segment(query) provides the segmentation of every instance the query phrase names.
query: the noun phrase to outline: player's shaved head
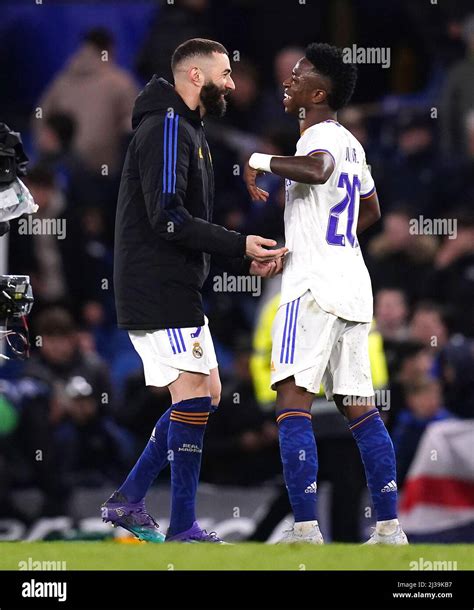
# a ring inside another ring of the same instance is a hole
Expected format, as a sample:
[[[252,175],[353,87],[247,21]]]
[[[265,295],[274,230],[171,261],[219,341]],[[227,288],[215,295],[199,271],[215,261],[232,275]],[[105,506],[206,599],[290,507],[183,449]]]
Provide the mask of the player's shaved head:
[[[177,47],[172,56],[171,65],[174,74],[178,68],[190,67],[188,65],[197,59],[201,60],[201,63],[206,60],[212,60],[214,52],[228,56],[228,52],[223,45],[216,41],[200,38],[193,38],[184,42]]]

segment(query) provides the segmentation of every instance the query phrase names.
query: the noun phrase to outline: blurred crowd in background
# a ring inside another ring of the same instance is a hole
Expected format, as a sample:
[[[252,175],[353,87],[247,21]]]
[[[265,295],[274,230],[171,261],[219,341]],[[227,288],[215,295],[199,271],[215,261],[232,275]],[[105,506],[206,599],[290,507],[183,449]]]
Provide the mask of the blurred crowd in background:
[[[257,234],[283,241],[284,184],[278,176],[266,175],[261,181],[270,194],[268,203],[251,202],[239,173],[252,151],[292,155],[299,135],[297,122],[283,113],[282,84],[310,41],[390,47],[391,67],[359,65],[359,83],[353,101],[337,118],[364,145],[381,203],[382,221],[359,238],[374,288],[375,308],[370,350],[375,387],[390,391],[390,408],[383,411],[396,448],[401,488],[425,427],[442,419],[474,417],[474,14],[468,14],[469,2],[441,2],[435,9],[428,3],[355,1],[302,6],[298,4],[236,1],[175,0],[174,4],[138,2],[135,9],[143,14],[142,30],[126,27],[128,3],[115,3],[113,27],[91,21],[91,9],[82,8],[89,18],[74,26],[79,32],[74,52],[51,61],[57,67],[37,92],[17,81],[30,79],[29,73],[16,74],[0,105],[0,118],[21,133],[31,160],[26,183],[39,207],[37,218],[66,219],[66,235],[19,235],[13,223],[9,243],[8,273],[30,274],[36,301],[30,320],[33,349],[29,361],[10,361],[0,368],[0,517],[22,513],[10,498],[14,489],[35,485],[45,494],[39,515],[67,514],[74,487],[119,483],[144,446],[157,419],[169,406],[168,389],[145,387],[141,363],[125,332],[116,328],[112,279],[114,215],[123,156],[131,135],[130,115],[137,94],[154,72],[171,80],[169,60],[176,45],[194,36],[216,39],[229,49],[236,87],[223,120],[205,119],[216,178],[215,222],[246,234]],[[273,404],[274,394],[269,388],[270,325],[278,305],[279,278],[263,282],[261,295],[213,291],[213,277],[221,271],[213,268],[203,294],[224,385],[220,407],[207,425],[202,480],[217,484],[250,485],[279,480],[281,469]],[[316,426],[323,476],[337,487],[353,486],[355,499],[365,483],[352,437],[330,420],[329,426]],[[22,14],[7,10],[2,39],[10,74],[25,64],[25,54],[7,28],[21,18],[26,31],[34,31],[40,8]],[[457,218],[456,235],[433,235],[422,228],[422,219]],[[52,56],[53,42],[67,36],[61,25],[50,22],[43,61]],[[346,520],[335,534],[341,540],[355,535]],[[335,466],[342,460],[350,466],[343,473]]]

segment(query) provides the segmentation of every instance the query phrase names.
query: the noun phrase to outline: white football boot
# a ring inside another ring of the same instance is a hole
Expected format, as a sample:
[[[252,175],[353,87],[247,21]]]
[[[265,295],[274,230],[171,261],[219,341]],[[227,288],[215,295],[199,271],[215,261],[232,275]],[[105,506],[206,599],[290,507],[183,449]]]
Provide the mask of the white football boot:
[[[409,543],[406,535],[403,531],[397,519],[383,522],[378,522],[368,541],[363,544],[370,545],[376,544],[389,545],[408,545]]]
[[[278,542],[278,544],[293,544],[298,543],[321,544],[325,544],[319,528],[318,521],[307,521],[303,522],[295,523],[291,528],[283,532],[283,537]]]

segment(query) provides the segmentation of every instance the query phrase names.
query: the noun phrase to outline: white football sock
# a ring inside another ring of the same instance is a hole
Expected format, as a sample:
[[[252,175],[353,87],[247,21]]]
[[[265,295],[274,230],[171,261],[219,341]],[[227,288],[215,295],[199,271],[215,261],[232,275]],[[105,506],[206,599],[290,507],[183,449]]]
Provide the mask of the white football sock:
[[[398,519],[391,519],[393,520],[377,521],[376,526],[376,532],[381,535],[390,535],[394,533],[399,525]]]
[[[316,520],[312,520],[314,521],[296,522],[295,521],[294,528],[294,532],[295,534],[304,536],[310,533],[313,529],[313,528],[318,526],[318,521]]]

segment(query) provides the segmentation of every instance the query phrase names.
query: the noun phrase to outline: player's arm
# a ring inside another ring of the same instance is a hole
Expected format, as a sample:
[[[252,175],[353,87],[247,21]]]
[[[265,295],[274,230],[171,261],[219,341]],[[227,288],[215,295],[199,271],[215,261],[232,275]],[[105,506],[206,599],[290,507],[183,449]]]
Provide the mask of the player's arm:
[[[179,117],[168,116],[163,119],[159,117],[145,125],[136,133],[136,149],[141,185],[144,196],[147,214],[152,228],[159,236],[168,241],[173,241],[184,247],[204,252],[232,257],[242,257],[246,254],[261,260],[271,260],[285,253],[286,249],[270,250],[266,248],[275,246],[276,242],[257,236],[246,236],[193,216],[185,206],[185,200],[188,183],[189,161],[194,147],[191,137],[185,128],[179,125]]]
[[[329,178],[334,170],[334,160],[332,155],[327,152],[318,150],[308,155],[290,156],[274,156],[255,153],[251,156],[244,172],[244,181],[253,200],[261,200],[266,201],[268,197],[268,193],[256,186],[256,179],[259,173],[270,172],[293,181],[305,184],[324,184]]]
[[[375,190],[367,196],[361,196],[360,199],[359,214],[357,226],[357,234],[358,234],[367,229],[380,219],[381,215],[380,207],[378,197]]]

